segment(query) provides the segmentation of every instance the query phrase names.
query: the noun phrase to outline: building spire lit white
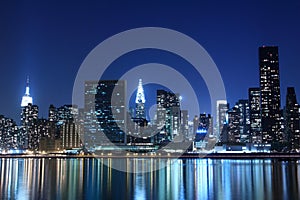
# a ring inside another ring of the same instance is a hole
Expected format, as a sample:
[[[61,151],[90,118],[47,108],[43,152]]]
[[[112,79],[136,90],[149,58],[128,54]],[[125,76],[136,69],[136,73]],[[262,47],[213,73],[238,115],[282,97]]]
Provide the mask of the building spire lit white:
[[[139,79],[139,82],[137,91],[136,100],[135,102],[138,103],[145,103],[145,97],[143,88],[142,83],[142,79]]]
[[[33,104],[33,100],[31,96],[30,97],[30,93],[29,90],[30,92],[29,83],[29,76],[27,76],[26,87],[25,93],[23,97],[22,96],[21,107],[25,107],[26,106],[30,103]]]
[[[139,82],[137,90],[136,99],[136,118],[146,119],[145,118],[145,97],[143,88],[142,83],[142,79],[139,79]]]

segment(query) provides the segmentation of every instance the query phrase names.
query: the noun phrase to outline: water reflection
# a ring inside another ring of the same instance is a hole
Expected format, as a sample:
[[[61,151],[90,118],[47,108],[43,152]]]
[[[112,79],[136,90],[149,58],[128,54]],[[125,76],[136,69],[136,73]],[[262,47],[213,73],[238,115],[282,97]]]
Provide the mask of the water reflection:
[[[285,162],[273,160],[218,160],[202,159],[180,160],[151,160],[150,164],[157,165],[165,165],[165,162],[171,163],[161,170],[145,173],[127,173],[115,170],[109,167],[116,163],[131,168],[135,172],[144,171],[145,168],[151,168],[149,164],[149,160],[137,159],[28,159],[6,159],[2,158],[0,161],[0,198],[5,199],[125,199],[275,199],[299,199],[299,194],[300,188],[298,180],[300,180],[299,163],[293,161]]]

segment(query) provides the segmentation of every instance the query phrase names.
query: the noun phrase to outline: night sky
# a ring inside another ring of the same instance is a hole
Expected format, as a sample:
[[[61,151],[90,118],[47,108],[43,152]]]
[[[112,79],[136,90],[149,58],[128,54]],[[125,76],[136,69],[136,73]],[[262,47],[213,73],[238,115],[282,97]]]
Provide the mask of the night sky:
[[[264,45],[274,45],[279,46],[279,55],[282,105],[285,101],[286,86],[294,86],[298,95],[300,95],[300,84],[299,77],[300,67],[299,63],[300,47],[300,1],[238,1],[234,2],[228,1],[165,1],[161,3],[138,1],[123,2],[103,1],[85,3],[81,1],[53,1],[49,2],[43,1],[0,1],[0,88],[1,96],[0,113],[19,122],[21,98],[25,91],[26,76],[30,75],[31,85],[31,91],[34,101],[40,108],[40,117],[46,117],[50,103],[59,106],[72,103],[72,90],[77,71],[88,53],[101,42],[113,35],[129,29],[141,27],[162,27],[176,30],[190,36],[202,45],[210,55],[219,69],[226,87],[227,98],[231,106],[239,99],[247,98],[248,87],[259,87],[258,47]],[[113,65],[118,66],[132,66],[149,62],[158,62],[172,66],[180,65],[188,69],[184,62],[177,57],[164,52],[155,51],[147,52],[141,51],[119,58]],[[210,104],[207,89],[203,82],[203,86],[196,89],[200,97],[201,111],[210,113]],[[114,72],[108,73],[107,77],[114,78]],[[191,77],[191,82],[204,80]]]

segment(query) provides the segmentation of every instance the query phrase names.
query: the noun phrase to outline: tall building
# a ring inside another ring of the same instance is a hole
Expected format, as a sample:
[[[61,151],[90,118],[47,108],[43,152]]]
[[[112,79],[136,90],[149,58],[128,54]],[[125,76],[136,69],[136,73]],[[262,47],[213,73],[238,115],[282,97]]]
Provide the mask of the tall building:
[[[238,107],[240,116],[239,130],[240,134],[240,142],[247,143],[251,142],[250,141],[250,112],[249,101],[245,99],[241,99],[236,103]]]
[[[288,87],[287,90],[286,100],[286,104],[284,110],[285,127],[284,134],[290,150],[295,151],[297,148],[299,151],[300,145],[300,134],[299,107],[296,96],[295,91],[293,87]]]
[[[249,88],[248,92],[248,96],[250,112],[250,142],[253,143],[262,143],[261,124],[261,112],[260,105],[261,107],[260,98],[260,88]]]
[[[159,134],[160,140],[166,139],[171,141],[173,140],[175,136],[179,136],[180,132],[180,104],[179,95],[174,93],[163,90],[157,90],[157,125],[159,129]]]
[[[33,105],[30,103],[26,106],[22,107],[21,120],[22,127],[21,130],[21,139],[23,142],[22,146],[26,149],[27,148],[31,150],[38,150],[39,145],[39,141],[40,137],[38,133],[38,107],[37,105]]]
[[[145,110],[145,101],[146,103],[144,91],[142,83],[142,79],[139,79],[139,81],[136,97],[135,104],[136,102],[136,113],[135,118],[142,119],[146,119]]]
[[[228,127],[227,138],[227,142],[231,143],[232,142],[241,142],[240,124],[241,119],[241,115],[240,110],[238,104],[236,104],[233,108],[229,109],[227,113],[228,115]]]
[[[216,110],[216,121],[217,137],[219,141],[220,139],[220,135],[222,132],[223,127],[225,122],[226,122],[226,114],[229,108],[229,105],[226,100],[217,100],[216,105],[217,103]]]
[[[188,139],[189,135],[189,130],[188,119],[189,115],[188,114],[188,110],[181,110],[181,118],[180,116],[181,122],[180,121],[181,127],[181,131],[183,135],[184,139]]]
[[[264,46],[259,48],[259,55],[260,77],[260,91],[261,111],[262,143],[270,143],[274,145],[278,143],[282,142],[282,134],[280,130],[280,122],[281,118],[280,107],[280,83],[279,70],[278,47],[274,46]]]
[[[102,80],[98,81],[85,81],[85,96],[84,113],[85,117],[84,121],[85,141],[85,145],[90,146],[95,146],[104,145],[109,142],[122,144],[126,143],[126,105],[125,107],[126,99],[126,82],[123,80]]]
[[[29,79],[29,77],[27,77],[26,88],[24,96],[22,97],[21,106],[22,107],[26,106],[30,103],[31,104],[33,104],[33,99],[30,95]]]

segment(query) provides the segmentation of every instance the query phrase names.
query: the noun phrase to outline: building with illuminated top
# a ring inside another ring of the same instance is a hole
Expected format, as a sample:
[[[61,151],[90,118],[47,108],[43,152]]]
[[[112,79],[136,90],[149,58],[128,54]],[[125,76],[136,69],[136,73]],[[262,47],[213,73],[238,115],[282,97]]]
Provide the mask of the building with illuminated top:
[[[21,106],[22,107],[26,106],[30,103],[31,104],[33,104],[33,99],[30,95],[29,81],[29,77],[27,77],[26,88],[24,96],[22,97]]]

